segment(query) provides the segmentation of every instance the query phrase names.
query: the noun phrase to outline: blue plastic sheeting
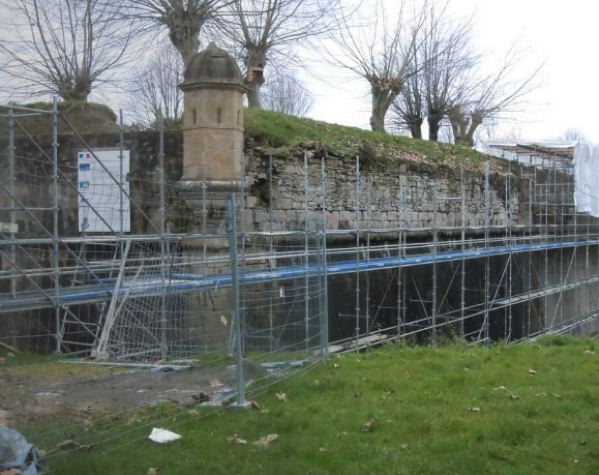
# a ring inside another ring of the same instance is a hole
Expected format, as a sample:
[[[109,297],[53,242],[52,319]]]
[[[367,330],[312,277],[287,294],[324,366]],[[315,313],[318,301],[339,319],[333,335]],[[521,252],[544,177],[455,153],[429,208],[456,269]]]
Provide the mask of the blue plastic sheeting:
[[[37,475],[42,473],[41,457],[36,447],[30,443],[17,431],[6,427],[0,427],[0,470],[4,473],[12,473],[11,468],[16,473],[23,475]]]
[[[484,248],[479,248],[449,252],[399,257],[376,258],[365,261],[346,261],[327,264],[327,275],[336,275],[352,273],[358,270],[362,272],[401,267],[410,267],[461,260],[467,260],[486,257],[587,246],[599,244],[599,240],[582,241],[550,242]],[[173,274],[167,277],[166,285],[170,293],[182,293],[197,290],[214,289],[231,286],[231,274],[202,275],[198,274]],[[293,279],[307,276],[315,276],[323,274],[323,265],[302,265],[252,271],[240,276],[241,283],[255,283]],[[158,275],[154,278],[146,277],[142,282],[124,281],[119,292],[122,296],[127,293],[129,297],[158,294],[163,290],[162,278]],[[89,287],[84,291],[71,289],[60,294],[59,299],[60,304],[70,304],[111,297],[114,290]]]

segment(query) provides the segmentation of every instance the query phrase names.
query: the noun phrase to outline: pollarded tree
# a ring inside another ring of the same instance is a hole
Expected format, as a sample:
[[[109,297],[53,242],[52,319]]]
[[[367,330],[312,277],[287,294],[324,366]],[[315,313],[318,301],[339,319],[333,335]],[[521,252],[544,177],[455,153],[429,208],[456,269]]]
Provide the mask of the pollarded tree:
[[[477,63],[477,58],[472,51],[470,44],[470,23],[453,24],[439,20],[433,6],[431,7],[424,32],[421,63],[423,64],[421,73],[423,89],[426,105],[426,114],[430,141],[438,141],[441,124],[447,116],[450,106],[460,101],[469,90],[465,80],[468,74]]]
[[[411,59],[411,69],[418,72],[407,81],[406,85],[392,107],[392,123],[400,125],[409,130],[414,138],[422,138],[421,126],[426,118],[428,124],[429,140],[438,141],[441,123],[446,119],[450,106],[458,102],[468,92],[467,73],[477,64],[478,58],[472,51],[470,36],[471,21],[460,22],[456,23],[445,19],[448,3],[439,12],[433,4],[426,12],[426,20],[419,32],[421,46],[418,51]]]
[[[422,139],[422,126],[426,115],[425,110],[425,103],[420,82],[420,77],[418,74],[410,77],[406,82],[400,96],[391,104],[389,121],[390,125],[397,130],[408,130],[413,138]]]
[[[373,2],[364,2],[356,12],[360,18],[359,22],[355,19],[355,15],[337,18],[338,27],[331,39],[335,48],[327,53],[331,62],[367,80],[370,86],[371,98],[371,111],[370,124],[373,131],[385,131],[385,118],[391,105],[401,92],[409,79],[418,72],[412,67],[414,58],[422,46],[420,33],[425,21],[426,5],[419,11],[408,14],[403,0],[396,5],[379,0]],[[372,18],[365,21],[365,8],[374,13]]]
[[[468,73],[470,83],[468,87],[469,92],[451,104],[447,114],[451,125],[455,143],[474,147],[475,135],[478,128],[484,123],[499,119],[502,115],[516,112],[526,96],[537,87],[537,79],[542,68],[542,64],[529,71],[523,78],[515,79],[516,73],[522,69],[521,64],[524,57],[516,48],[516,43],[507,52],[501,65],[496,73],[477,80],[480,75]]]
[[[0,71],[10,78],[8,87],[27,95],[56,94],[65,100],[77,100],[86,101],[93,88],[113,79],[116,68],[124,62],[126,51],[131,39],[131,30],[119,27],[113,21],[113,13],[101,0],[2,0],[2,8],[9,9],[11,14],[4,19],[5,27],[0,35]]]
[[[250,107],[261,108],[260,90],[265,81],[265,68],[272,59],[284,57],[289,62],[294,44],[320,35],[331,30],[335,23],[331,21],[335,11],[341,0],[233,0],[219,20],[218,24],[221,32],[227,37],[241,57],[246,71],[246,81],[249,88],[248,103]]]
[[[166,30],[170,40],[179,53],[185,65],[189,63],[190,59],[198,52],[200,44],[200,34],[206,23],[214,19],[218,11],[232,2],[234,0],[102,0],[111,7],[113,12],[126,24],[133,25],[138,33],[148,32],[154,34],[161,30]]]

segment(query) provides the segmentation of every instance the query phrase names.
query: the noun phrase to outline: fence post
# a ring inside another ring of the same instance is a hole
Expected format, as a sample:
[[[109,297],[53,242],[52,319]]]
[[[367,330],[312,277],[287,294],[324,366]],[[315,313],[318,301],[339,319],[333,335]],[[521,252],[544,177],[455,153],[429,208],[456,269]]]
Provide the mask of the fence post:
[[[10,268],[10,295],[14,300],[17,295],[17,283],[16,276],[17,256],[16,245],[15,243],[17,235],[15,231],[16,223],[16,200],[15,202],[16,186],[15,157],[14,126],[14,110],[10,108],[8,114],[8,144],[9,166],[9,186],[10,200],[9,204],[10,208],[9,214],[10,232],[10,238],[12,242],[10,246],[10,257],[11,261]],[[18,344],[17,333],[16,317],[12,316],[9,319],[9,332],[11,339],[11,344],[16,348]]]
[[[329,322],[328,315],[328,284],[327,261],[327,237],[326,233],[327,229],[326,222],[326,182],[325,159],[323,154],[321,161],[321,174],[320,178],[321,182],[322,231],[321,251],[322,255],[322,291],[323,293],[321,301],[321,326],[320,330],[321,340],[321,358],[324,359],[328,358],[329,342],[328,326]]]
[[[232,325],[234,334],[234,341],[235,347],[234,352],[236,372],[236,382],[237,406],[243,406],[246,404],[245,397],[245,387],[242,348],[240,313],[240,285],[238,271],[237,250],[236,211],[236,197],[235,193],[231,193],[227,205],[227,231],[229,242],[229,250],[231,265],[233,300]]]
[[[160,340],[161,358],[166,358],[168,354],[168,342],[167,327],[168,323],[166,307],[166,297],[167,291],[166,287],[167,279],[166,275],[168,262],[166,259],[167,249],[167,245],[170,249],[170,239],[165,235],[166,229],[166,219],[165,188],[166,182],[165,178],[164,161],[165,156],[164,145],[164,120],[161,110],[159,113],[159,151],[158,155],[159,161],[159,178],[160,182],[159,197],[160,229],[160,251],[161,255],[160,262],[161,284],[160,333]],[[121,147],[121,158],[122,156],[122,145]],[[121,180],[122,178],[122,167],[121,169]],[[123,196],[121,192],[121,201]],[[121,160],[121,168],[122,166],[122,158]],[[170,281],[170,274],[168,280]]]

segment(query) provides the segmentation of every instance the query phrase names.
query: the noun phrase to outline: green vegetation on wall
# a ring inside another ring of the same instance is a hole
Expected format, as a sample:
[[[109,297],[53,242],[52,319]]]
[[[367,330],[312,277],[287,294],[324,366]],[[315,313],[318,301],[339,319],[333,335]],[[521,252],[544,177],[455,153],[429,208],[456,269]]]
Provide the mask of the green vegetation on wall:
[[[275,147],[283,147],[294,146],[309,142],[319,142],[344,154],[358,153],[367,144],[373,147],[378,155],[390,157],[395,153],[403,152],[418,154],[432,160],[441,162],[449,158],[459,159],[463,158],[478,162],[485,160],[485,155],[467,147],[428,141],[370,131],[354,127],[349,127],[257,109],[245,109],[245,122],[246,136],[251,137],[259,144]]]

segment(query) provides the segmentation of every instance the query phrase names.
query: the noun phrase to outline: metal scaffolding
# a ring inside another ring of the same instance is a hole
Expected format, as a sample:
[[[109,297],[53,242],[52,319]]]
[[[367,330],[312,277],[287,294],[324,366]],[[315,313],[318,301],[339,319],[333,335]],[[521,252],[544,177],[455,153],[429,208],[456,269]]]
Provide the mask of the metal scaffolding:
[[[0,202],[0,342],[11,346],[49,352],[124,358],[166,357],[231,350],[272,352],[318,350],[323,357],[333,348],[356,349],[390,339],[412,338],[436,344],[445,338],[459,337],[482,343],[530,338],[542,333],[593,329],[599,310],[594,286],[599,283],[599,222],[576,211],[573,200],[574,186],[570,156],[532,147],[510,150],[511,156],[487,161],[478,173],[483,199],[478,203],[468,202],[467,189],[473,182],[465,162],[460,163],[455,190],[441,192],[434,187],[417,204],[430,219],[411,223],[407,211],[414,206],[406,173],[397,173],[398,192],[382,204],[375,200],[376,185],[355,156],[353,194],[346,209],[354,215],[351,229],[335,229],[330,223],[331,206],[329,200],[335,177],[328,173],[328,156],[302,154],[301,196],[294,227],[282,229],[275,219],[278,186],[272,154],[268,158],[262,206],[242,193],[230,203],[228,213],[216,207],[205,190],[182,197],[173,177],[165,172],[170,153],[165,147],[165,129],[160,126],[154,176],[124,174],[122,163],[126,142],[121,111],[116,144],[122,164],[118,175],[110,172],[96,155],[94,149],[60,112],[55,101],[51,111],[5,105],[6,147],[1,159]],[[61,149],[59,132],[68,133],[74,148],[92,154],[119,191],[118,210],[99,209],[91,205],[77,183],[76,169]],[[87,204],[90,212],[110,229],[104,234],[81,233],[72,223],[78,200]],[[28,129],[32,119],[47,123],[51,134],[33,136]],[[266,220],[250,231],[247,227],[257,206],[265,208]],[[382,227],[374,216],[380,206],[386,206],[395,217]],[[131,232],[125,232],[124,212],[128,202],[133,219]],[[117,212],[119,227],[109,225],[106,212]],[[508,163],[498,185],[497,159]],[[482,222],[467,222],[473,208]]]

